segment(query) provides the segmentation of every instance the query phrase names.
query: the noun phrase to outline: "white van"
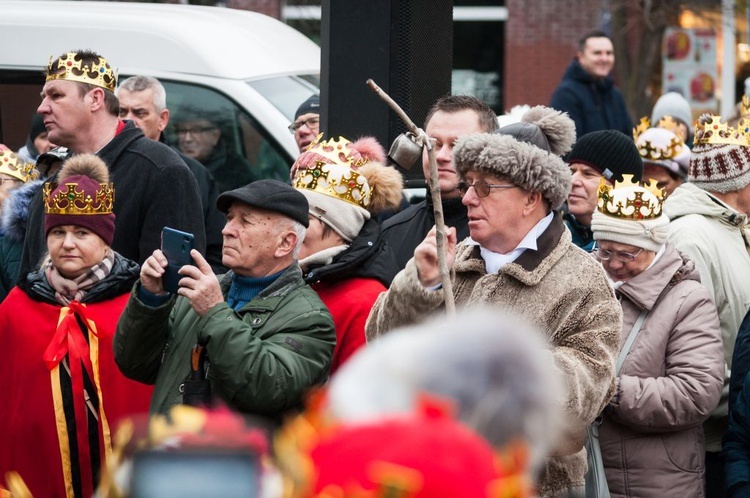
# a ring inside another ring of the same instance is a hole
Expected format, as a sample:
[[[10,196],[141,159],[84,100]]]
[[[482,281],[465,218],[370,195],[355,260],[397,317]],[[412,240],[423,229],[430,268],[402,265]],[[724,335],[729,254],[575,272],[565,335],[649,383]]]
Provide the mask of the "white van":
[[[203,112],[220,119],[220,127],[229,144],[255,168],[257,177],[288,179],[289,166],[299,152],[288,128],[297,107],[312,94],[319,92],[320,50],[316,44],[284,23],[258,13],[224,8],[183,5],[78,1],[0,0],[0,141],[15,150],[24,144],[32,117],[40,101],[40,92],[44,83],[43,71],[51,58],[72,50],[90,49],[104,56],[119,73],[120,80],[138,74],[154,76],[165,85],[171,118],[166,138],[175,145],[174,123],[179,121],[181,114]]]

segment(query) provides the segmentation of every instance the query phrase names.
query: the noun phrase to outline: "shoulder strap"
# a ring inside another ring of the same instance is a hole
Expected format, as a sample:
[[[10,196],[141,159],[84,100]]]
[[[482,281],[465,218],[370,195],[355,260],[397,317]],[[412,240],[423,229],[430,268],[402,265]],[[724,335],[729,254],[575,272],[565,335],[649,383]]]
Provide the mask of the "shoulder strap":
[[[624,361],[636,338],[648,313],[648,310],[643,309],[640,313],[629,334],[616,360],[616,375],[619,375],[620,370]]]

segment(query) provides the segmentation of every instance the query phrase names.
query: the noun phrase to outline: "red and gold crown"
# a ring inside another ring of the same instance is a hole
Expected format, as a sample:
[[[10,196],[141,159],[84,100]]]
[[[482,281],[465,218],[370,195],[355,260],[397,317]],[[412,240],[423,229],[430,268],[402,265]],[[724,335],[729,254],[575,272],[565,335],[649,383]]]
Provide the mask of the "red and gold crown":
[[[369,161],[349,147],[350,141],[342,137],[321,142],[322,134],[315,139],[303,154],[313,155],[313,164],[304,169],[298,169],[293,180],[293,187],[300,189],[307,189],[345,201],[365,209],[370,205],[372,191],[365,176],[355,170]]]
[[[615,182],[614,186],[608,184],[605,179],[601,179],[597,194],[598,198],[598,212],[606,215],[623,219],[636,220],[646,220],[658,218],[662,212],[663,201],[666,197],[666,190],[657,187],[657,181],[651,178],[648,183],[633,181],[633,175],[623,175],[623,182]]]
[[[93,196],[78,188],[79,184],[75,181],[65,181],[58,190],[58,184],[46,182],[43,186],[43,196],[46,214],[77,215],[104,215],[112,213],[115,196],[114,188],[112,183],[107,184],[101,183]]]
[[[25,162],[21,157],[9,150],[0,151],[0,172],[11,176],[25,183],[28,181],[38,179],[39,175],[35,168],[34,164]]]
[[[46,81],[59,80],[67,80],[90,84],[106,89],[114,93],[117,82],[117,74],[113,71],[108,62],[104,57],[99,56],[97,60],[90,65],[84,64],[80,56],[75,52],[69,52],[56,59],[52,55],[48,64]]]
[[[707,115],[699,120],[696,124],[694,143],[696,145],[729,145],[750,146],[750,120],[743,118],[739,120],[736,127],[729,126],[727,123],[721,123],[721,117],[716,115]]]
[[[658,128],[663,128],[672,132],[675,136],[665,145],[653,144],[650,140],[644,139],[639,141],[640,136],[652,127],[648,117],[642,117],[638,125],[633,130],[633,137],[641,157],[645,160],[659,161],[672,159],[678,155],[684,147],[684,143],[680,136],[678,125],[674,119],[670,117],[661,118]]]

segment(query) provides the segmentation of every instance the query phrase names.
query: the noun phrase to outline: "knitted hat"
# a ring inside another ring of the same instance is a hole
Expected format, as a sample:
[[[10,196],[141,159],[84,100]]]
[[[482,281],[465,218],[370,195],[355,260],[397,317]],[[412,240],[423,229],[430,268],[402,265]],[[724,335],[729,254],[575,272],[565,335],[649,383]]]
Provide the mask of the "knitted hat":
[[[304,196],[290,186],[277,180],[265,179],[253,182],[245,186],[220,194],[217,199],[217,207],[222,212],[227,213],[233,202],[238,202],[262,209],[279,213],[300,223],[305,227],[309,226],[308,213],[308,203]]]
[[[669,219],[662,211],[662,205],[666,194],[663,189],[657,189],[655,179],[648,184],[632,183],[632,177],[627,176],[624,183],[616,182],[614,187],[605,183],[603,179],[598,191],[598,206],[592,217],[591,229],[595,240],[607,240],[631,245],[655,252],[661,248],[667,239]]]
[[[656,123],[662,118],[666,116],[672,117],[678,120],[688,127],[688,129],[692,129],[693,118],[691,108],[689,103],[683,96],[676,92],[669,92],[662,95],[656,102],[652,111],[651,122]]]
[[[319,136],[292,166],[296,173],[292,183],[308,200],[310,214],[329,226],[348,243],[358,235],[367,219],[385,210],[397,207],[401,201],[402,177],[394,168],[384,166],[385,151],[373,137],[364,137],[354,142],[341,138],[321,142]]]
[[[644,163],[661,166],[684,180],[687,176],[687,172],[691,154],[690,148],[682,142],[681,138],[677,136],[674,132],[664,128],[648,128],[637,136],[636,141],[636,145]]]
[[[697,130],[695,144],[691,157],[688,170],[688,181],[698,187],[711,192],[725,193],[739,190],[750,184],[750,146],[740,145],[729,143],[703,143]],[[699,119],[699,126],[711,122],[713,116],[704,113]]]
[[[300,105],[295,113],[295,120],[300,116],[305,114],[312,113],[320,114],[320,98],[318,94],[313,94],[305,101]]]
[[[642,178],[643,166],[639,153],[632,138],[616,130],[602,130],[585,134],[579,138],[568,155],[567,160],[568,164],[581,163],[594,168],[601,173],[604,178],[611,181],[617,181],[622,180],[623,175],[628,174],[633,175],[637,181]]]
[[[60,170],[57,184],[46,183],[43,188],[45,211],[44,223],[46,236],[53,227],[65,225],[76,225],[87,229],[97,234],[107,245],[111,245],[115,228],[115,216],[113,212],[114,194],[114,187],[109,181],[107,165],[98,157],[92,154],[84,154],[67,159]]]

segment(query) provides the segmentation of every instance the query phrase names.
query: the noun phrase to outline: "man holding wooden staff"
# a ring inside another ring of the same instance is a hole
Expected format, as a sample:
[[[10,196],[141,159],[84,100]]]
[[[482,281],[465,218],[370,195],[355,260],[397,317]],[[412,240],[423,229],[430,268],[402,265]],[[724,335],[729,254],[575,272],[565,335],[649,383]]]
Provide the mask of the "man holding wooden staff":
[[[521,119],[526,133],[509,135],[475,133],[458,138],[453,153],[463,205],[467,207],[469,238],[457,245],[455,228],[447,229],[447,261],[456,305],[460,308],[480,304],[492,304],[519,314],[542,330],[550,345],[550,354],[568,389],[562,407],[570,423],[566,436],[549,456],[538,482],[538,495],[544,497],[583,497],[586,458],[583,446],[585,427],[593,421],[610,398],[621,325],[621,311],[603,271],[595,260],[572,244],[570,232],[565,228],[559,210],[571,188],[570,170],[559,156],[569,150],[575,138],[574,125],[566,115],[549,108],[535,106]],[[370,340],[397,327],[413,324],[442,311],[445,299],[437,263],[436,232],[434,228],[414,251],[414,256],[394,280],[388,292],[381,294],[368,319],[365,332]]]

